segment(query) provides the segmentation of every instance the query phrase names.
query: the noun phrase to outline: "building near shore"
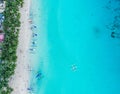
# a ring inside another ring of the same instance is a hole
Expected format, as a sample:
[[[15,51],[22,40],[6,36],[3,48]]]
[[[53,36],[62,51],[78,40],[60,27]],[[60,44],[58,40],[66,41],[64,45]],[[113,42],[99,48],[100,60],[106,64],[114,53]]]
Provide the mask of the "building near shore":
[[[4,33],[0,33],[0,42],[3,42],[4,38]]]
[[[0,0],[0,13],[4,12],[5,8],[5,1],[4,0]]]

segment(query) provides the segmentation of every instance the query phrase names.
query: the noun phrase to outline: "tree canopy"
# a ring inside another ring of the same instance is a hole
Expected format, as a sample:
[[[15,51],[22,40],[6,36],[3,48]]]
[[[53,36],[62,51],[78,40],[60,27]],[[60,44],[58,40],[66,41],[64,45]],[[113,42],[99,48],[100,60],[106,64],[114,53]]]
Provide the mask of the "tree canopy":
[[[0,64],[0,94],[12,94],[10,93],[14,90],[8,85],[10,77],[14,74],[14,69],[15,71],[17,58],[16,52],[18,44],[18,40],[19,28],[21,24],[20,21],[20,15],[19,8],[21,8],[22,7],[24,2],[22,1],[24,0],[4,0],[6,5],[4,13],[3,13],[5,17],[5,19],[3,23],[3,31],[5,34],[5,38],[3,43],[2,44],[2,53],[1,60],[2,62]]]

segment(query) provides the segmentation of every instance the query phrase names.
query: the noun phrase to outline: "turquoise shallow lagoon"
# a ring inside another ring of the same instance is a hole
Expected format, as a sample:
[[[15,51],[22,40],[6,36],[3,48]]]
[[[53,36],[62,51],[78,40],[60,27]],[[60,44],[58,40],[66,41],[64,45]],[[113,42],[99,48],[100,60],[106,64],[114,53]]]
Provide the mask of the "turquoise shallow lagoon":
[[[33,89],[32,94],[120,94],[120,40],[119,36],[120,28],[120,0],[32,0],[31,12],[30,17],[33,21],[31,27],[38,26],[31,31],[32,32],[37,34],[37,36],[32,38],[31,42],[36,41],[36,47],[30,46],[32,48],[36,48],[35,52],[31,53],[31,65],[33,69],[31,73],[31,81],[30,85]],[[114,38],[111,35],[111,31],[117,33]],[[38,73],[42,73],[39,78],[36,77]]]

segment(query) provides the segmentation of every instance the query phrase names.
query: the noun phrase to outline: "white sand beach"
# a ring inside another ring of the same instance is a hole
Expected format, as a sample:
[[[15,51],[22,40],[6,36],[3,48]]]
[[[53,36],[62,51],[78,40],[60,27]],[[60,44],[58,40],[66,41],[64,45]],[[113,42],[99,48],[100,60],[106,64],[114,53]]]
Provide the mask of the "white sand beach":
[[[18,59],[17,60],[17,66],[15,70],[15,74],[11,77],[10,84],[9,82],[10,86],[15,90],[11,93],[14,94],[28,94],[27,87],[28,89],[29,79],[29,70],[28,72],[29,68],[28,70],[29,66],[29,56],[28,58],[29,52],[29,46],[31,34],[30,29],[29,18],[30,2],[31,4],[30,0],[24,0],[24,4],[23,8],[20,9],[21,17],[21,26],[19,36],[19,42],[17,52]]]

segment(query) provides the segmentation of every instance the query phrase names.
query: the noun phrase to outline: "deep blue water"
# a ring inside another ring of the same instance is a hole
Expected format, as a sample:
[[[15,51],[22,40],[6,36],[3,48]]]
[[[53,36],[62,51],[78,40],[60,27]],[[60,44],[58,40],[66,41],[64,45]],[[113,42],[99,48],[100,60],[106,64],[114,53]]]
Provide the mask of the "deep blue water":
[[[111,32],[116,32],[119,36],[120,26],[120,0],[32,0],[31,13],[31,17],[33,21],[33,25],[38,27],[32,31],[38,34],[37,38],[32,38],[31,41],[36,40],[37,42],[36,52],[30,56],[32,57],[31,64],[34,70],[31,74],[31,85],[34,89],[34,94],[119,94],[120,92],[120,40],[115,34],[115,38],[111,38]],[[35,78],[35,77],[39,71],[42,73],[42,78]],[[73,66],[77,67],[74,72],[72,65]]]

